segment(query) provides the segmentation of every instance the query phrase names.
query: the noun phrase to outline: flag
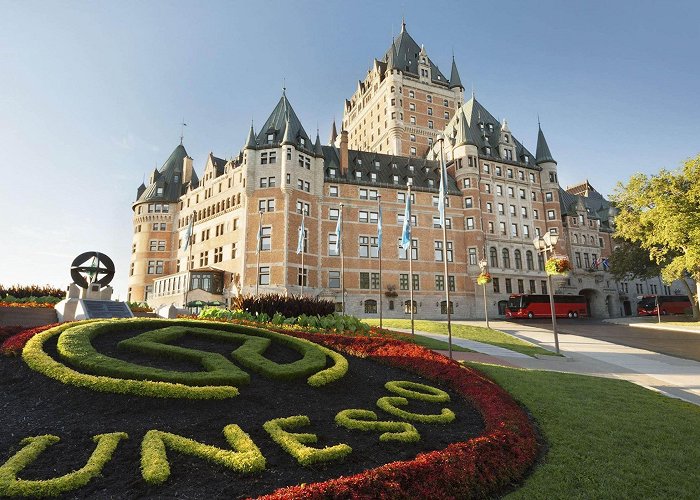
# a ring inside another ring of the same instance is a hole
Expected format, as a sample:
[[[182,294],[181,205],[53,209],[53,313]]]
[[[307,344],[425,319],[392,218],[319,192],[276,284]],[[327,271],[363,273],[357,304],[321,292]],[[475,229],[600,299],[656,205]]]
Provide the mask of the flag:
[[[411,244],[411,199],[410,192],[406,194],[406,203],[404,217],[401,245],[404,250],[408,250]]]
[[[256,253],[260,254],[259,253],[261,244],[262,232],[262,217],[261,215],[259,222],[259,227],[257,235],[257,242]]]
[[[606,259],[602,259],[602,263],[604,270],[608,271],[610,267],[609,263],[608,258],[604,258]]]
[[[341,208],[338,219],[335,232],[336,237],[335,248],[335,253],[340,253],[341,246],[342,218],[343,213],[342,208]]]
[[[193,215],[186,231],[185,238],[185,244],[183,248],[183,250],[187,250],[188,246],[189,246],[193,227],[194,217]]]
[[[304,241],[305,229],[304,222],[305,214],[302,214],[302,221],[298,231],[298,242],[297,249],[296,253],[299,254],[303,252],[304,250]]]
[[[382,218],[382,210],[380,205],[378,214],[377,233],[377,239],[378,247],[381,251],[382,243],[382,229],[383,231],[382,223],[383,225]]]
[[[445,199],[447,186],[446,185],[446,170],[444,162],[444,157],[441,161],[440,174],[439,197],[438,204],[438,208],[440,219],[440,223],[442,227],[445,227]]]

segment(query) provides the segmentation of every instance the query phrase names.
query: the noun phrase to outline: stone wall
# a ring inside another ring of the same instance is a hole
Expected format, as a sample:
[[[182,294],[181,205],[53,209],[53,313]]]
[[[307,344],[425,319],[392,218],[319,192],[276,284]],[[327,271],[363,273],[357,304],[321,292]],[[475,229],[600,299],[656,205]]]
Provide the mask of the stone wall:
[[[58,321],[55,309],[42,307],[34,308],[8,307],[0,307],[0,326],[20,326],[30,328],[55,323]]]

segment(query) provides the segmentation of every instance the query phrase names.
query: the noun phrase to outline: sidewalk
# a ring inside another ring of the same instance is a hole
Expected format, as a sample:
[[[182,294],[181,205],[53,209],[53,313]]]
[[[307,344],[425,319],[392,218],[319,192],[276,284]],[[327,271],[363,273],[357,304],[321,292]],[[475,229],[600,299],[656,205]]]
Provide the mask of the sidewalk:
[[[662,316],[662,322],[659,324],[657,317],[629,317],[605,319],[604,322],[609,323],[628,326],[638,328],[645,328],[695,333],[700,334],[700,324],[688,324],[678,325],[668,324],[669,318],[668,316]]]
[[[700,362],[682,359],[636,348],[628,347],[590,338],[567,334],[559,334],[561,357],[553,356],[540,356],[535,358],[496,347],[476,342],[453,338],[453,343],[475,350],[478,354],[454,352],[454,359],[466,360],[532,369],[564,372],[623,379],[634,383],[695,404],[700,405]],[[524,324],[517,324],[501,321],[490,321],[491,328],[502,331],[550,350],[554,352],[554,339],[551,331]],[[416,331],[416,333],[445,341],[447,336]],[[483,327],[483,322],[458,321],[463,324],[477,324]],[[463,342],[471,343],[466,346]]]

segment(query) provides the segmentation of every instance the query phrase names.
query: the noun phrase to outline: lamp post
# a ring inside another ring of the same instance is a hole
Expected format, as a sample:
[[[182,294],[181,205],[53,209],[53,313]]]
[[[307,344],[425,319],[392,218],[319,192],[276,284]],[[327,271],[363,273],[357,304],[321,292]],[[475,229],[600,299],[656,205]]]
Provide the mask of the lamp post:
[[[486,328],[490,328],[489,323],[487,306],[486,295],[486,283],[483,283],[484,310],[485,314],[485,318]],[[487,272],[488,263],[485,257],[484,259],[479,262],[479,266],[482,274]]]
[[[554,249],[558,240],[558,235],[553,235],[548,232],[542,237],[537,237],[533,240],[533,244],[537,251],[537,253],[544,253],[544,257],[546,262],[548,252],[554,252]],[[556,354],[560,353],[556,319],[552,282],[551,275],[547,273],[548,294],[549,294],[551,314],[553,334],[554,334],[555,346]]]

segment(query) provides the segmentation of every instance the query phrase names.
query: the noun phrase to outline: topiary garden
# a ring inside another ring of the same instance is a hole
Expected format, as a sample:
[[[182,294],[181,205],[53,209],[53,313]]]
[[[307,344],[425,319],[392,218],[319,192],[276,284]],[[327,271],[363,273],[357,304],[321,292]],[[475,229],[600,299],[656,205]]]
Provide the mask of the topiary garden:
[[[287,321],[267,312],[205,312],[211,319],[142,319],[81,321],[8,333],[0,348],[6,356],[0,359],[0,408],[5,426],[0,437],[0,496],[28,496],[204,498],[375,498],[390,493],[392,498],[466,498],[498,495],[522,479],[538,455],[536,432],[526,414],[505,391],[478,373],[431,351],[356,324],[348,316],[325,320],[319,315]]]

